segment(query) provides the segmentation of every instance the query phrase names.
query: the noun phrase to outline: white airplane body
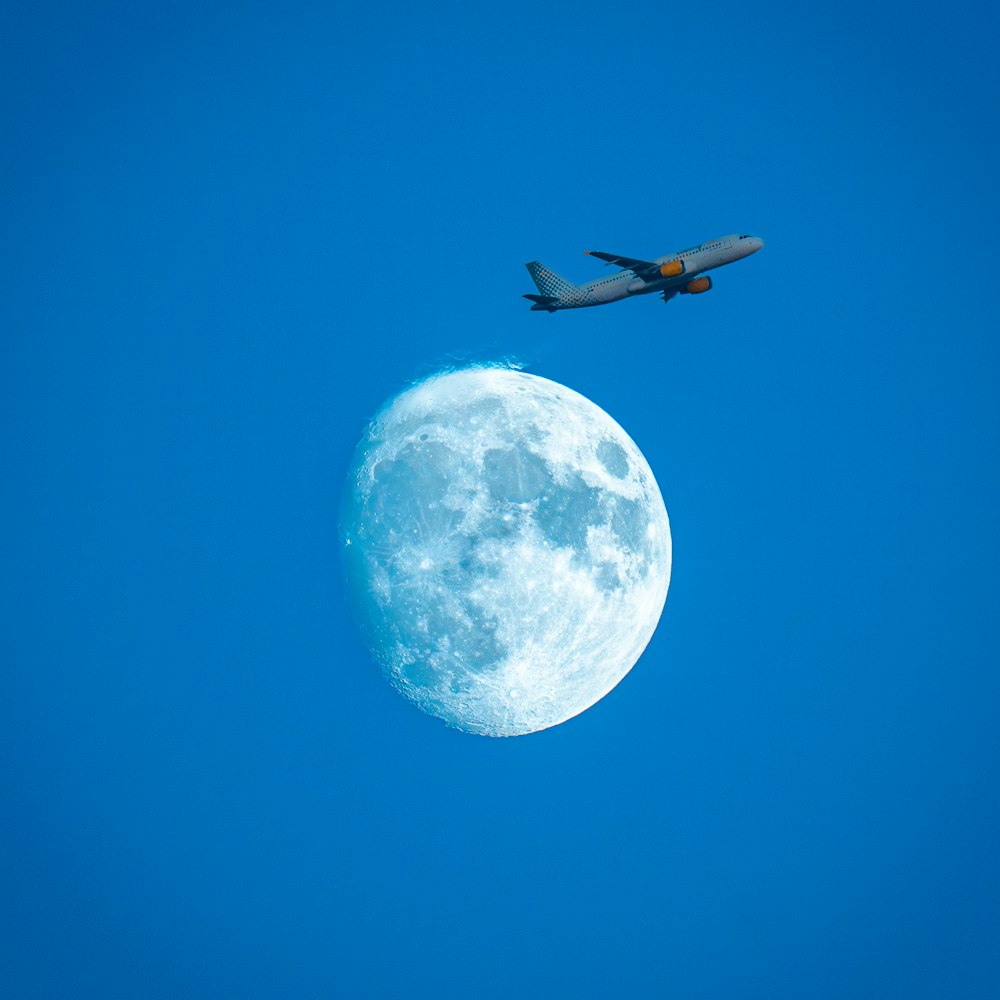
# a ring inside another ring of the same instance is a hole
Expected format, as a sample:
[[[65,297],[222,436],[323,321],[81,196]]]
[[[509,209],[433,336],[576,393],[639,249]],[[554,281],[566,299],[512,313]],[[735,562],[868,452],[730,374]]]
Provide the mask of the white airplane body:
[[[659,293],[665,302],[678,294],[700,294],[712,288],[712,281],[705,272],[751,255],[764,246],[763,241],[754,236],[731,234],[679,252],[647,261],[596,251],[586,251],[590,255],[624,269],[610,278],[596,279],[581,285],[572,284],[538,261],[531,262],[526,265],[539,291],[538,295],[524,295],[532,302],[531,311],[555,312],[563,309],[578,308],[603,304],[642,294]]]

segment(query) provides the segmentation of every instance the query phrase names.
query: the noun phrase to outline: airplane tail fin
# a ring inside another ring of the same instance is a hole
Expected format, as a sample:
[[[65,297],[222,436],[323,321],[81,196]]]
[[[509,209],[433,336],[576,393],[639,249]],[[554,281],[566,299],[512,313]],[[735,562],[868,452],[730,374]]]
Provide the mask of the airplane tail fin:
[[[525,265],[541,294],[540,298],[548,299],[552,302],[569,297],[572,293],[577,291],[577,286],[566,280],[538,261],[533,261]]]

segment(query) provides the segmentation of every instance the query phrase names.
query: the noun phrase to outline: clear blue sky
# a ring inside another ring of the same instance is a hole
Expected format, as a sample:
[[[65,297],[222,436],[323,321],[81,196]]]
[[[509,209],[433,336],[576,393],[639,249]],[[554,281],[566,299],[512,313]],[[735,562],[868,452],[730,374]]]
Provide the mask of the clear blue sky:
[[[997,531],[998,469],[998,14],[989,4],[839,3],[821,8],[766,2],[702,6],[593,4],[12,4],[0,13],[2,439],[0,993],[9,998],[362,997],[980,998],[1000,994]],[[452,732],[402,701],[378,675],[349,616],[337,550],[337,508],[348,461],[366,420],[390,393],[446,363],[511,358],[590,397],[624,426],[654,468],[671,516],[676,561],[663,621],[643,659],[613,694],[573,722],[533,736],[499,742]],[[650,257],[734,230],[763,236],[765,251],[718,273],[711,294],[664,304],[653,298],[553,316],[528,312],[526,261],[537,257],[575,281],[603,273],[584,248]]]

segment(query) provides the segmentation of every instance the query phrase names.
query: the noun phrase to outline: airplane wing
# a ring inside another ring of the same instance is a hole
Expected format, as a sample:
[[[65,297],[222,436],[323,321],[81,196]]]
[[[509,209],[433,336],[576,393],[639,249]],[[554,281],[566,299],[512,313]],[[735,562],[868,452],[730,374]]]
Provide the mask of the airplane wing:
[[[638,260],[634,257],[620,257],[614,253],[606,253],[602,250],[588,250],[587,252],[590,256],[627,269],[635,272],[636,276],[644,281],[655,281],[659,278],[673,277],[673,274],[664,274],[659,264],[649,260]],[[676,274],[682,274],[685,266],[681,263],[677,268]]]
[[[672,278],[684,273],[686,269],[684,262],[679,258],[662,264],[598,251],[585,251],[590,255],[614,265],[627,269],[631,269],[639,278],[648,283],[655,281],[661,278]]]
[[[587,254],[611,264],[636,271],[637,275],[640,271],[654,271],[658,266],[652,262],[608,253],[599,251],[586,251]]]

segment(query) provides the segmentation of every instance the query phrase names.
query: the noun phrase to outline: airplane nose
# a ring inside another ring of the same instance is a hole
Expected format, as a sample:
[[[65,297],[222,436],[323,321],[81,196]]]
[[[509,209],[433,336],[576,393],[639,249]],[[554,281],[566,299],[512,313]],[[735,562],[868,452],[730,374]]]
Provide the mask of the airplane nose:
[[[752,248],[750,253],[754,253],[764,247],[764,242],[761,238],[753,237],[751,243]]]

